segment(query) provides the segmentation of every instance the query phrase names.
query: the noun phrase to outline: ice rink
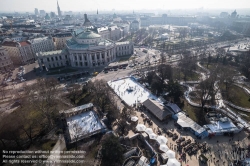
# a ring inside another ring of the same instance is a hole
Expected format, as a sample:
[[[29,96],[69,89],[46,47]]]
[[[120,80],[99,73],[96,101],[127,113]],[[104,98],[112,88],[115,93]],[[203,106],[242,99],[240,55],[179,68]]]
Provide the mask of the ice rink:
[[[76,138],[78,138],[84,135],[93,133],[94,132],[103,128],[105,127],[101,124],[101,123],[99,119],[95,115],[93,111],[89,111],[79,114],[75,115],[66,119],[69,131],[69,132],[71,139],[72,140]]]
[[[143,102],[149,98],[152,99],[157,100],[157,97],[153,95],[145,88],[140,84],[138,82],[134,81],[134,79],[130,77],[126,78],[123,78],[119,80],[111,81],[108,82],[108,85],[114,90],[116,94],[130,106],[138,102],[142,103]]]

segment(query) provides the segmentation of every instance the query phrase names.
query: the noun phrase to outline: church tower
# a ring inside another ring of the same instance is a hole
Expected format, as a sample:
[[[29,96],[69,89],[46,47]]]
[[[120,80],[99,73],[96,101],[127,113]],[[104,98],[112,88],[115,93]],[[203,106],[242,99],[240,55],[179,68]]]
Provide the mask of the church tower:
[[[61,17],[62,16],[61,11],[57,0],[57,4],[58,16]]]

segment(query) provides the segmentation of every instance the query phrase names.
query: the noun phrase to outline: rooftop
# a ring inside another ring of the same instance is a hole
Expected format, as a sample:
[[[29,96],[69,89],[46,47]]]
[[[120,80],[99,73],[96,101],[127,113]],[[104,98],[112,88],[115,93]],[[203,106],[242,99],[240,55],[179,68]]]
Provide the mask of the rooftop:
[[[102,37],[98,34],[88,30],[88,31],[83,32],[77,35],[76,36],[77,39],[91,39],[98,38]]]
[[[65,50],[58,50],[54,51],[42,52],[40,52],[39,55],[44,56],[53,55],[57,54],[61,54],[65,52]]]
[[[69,32],[64,32],[66,33],[59,33],[54,35],[53,37],[71,37],[73,35]]]
[[[176,104],[172,103],[168,103],[166,106],[170,108],[174,113],[177,113],[182,111]]]
[[[123,42],[116,42],[116,45],[120,45],[129,44],[131,43],[129,41],[125,41]]]
[[[191,119],[184,114],[183,112],[180,112],[174,115],[178,117],[178,119],[177,123],[182,126],[180,122],[181,121],[184,126],[185,124],[185,127],[188,127],[192,129],[198,133],[200,134],[206,130]]]
[[[228,118],[224,119],[222,118],[220,119],[222,120],[216,121],[211,124],[204,125],[205,128],[209,128],[212,133],[230,132],[237,131],[239,130],[238,127],[235,126],[234,123],[232,123]]]
[[[33,44],[38,43],[45,41],[52,38],[48,37],[42,37],[40,38],[36,38],[29,41]]]
[[[85,104],[77,107],[72,108],[68,110],[61,111],[58,113],[62,114],[60,113],[67,113],[65,114],[70,113],[71,113],[79,111],[85,109],[93,107],[93,104],[91,103],[87,103],[89,104]]]
[[[21,46],[27,46],[31,44],[27,41],[23,41],[21,42],[20,43]]]
[[[69,39],[71,40],[67,40],[67,46],[71,49],[86,49],[93,48],[99,46],[109,46],[113,44],[114,44],[114,43],[108,40],[103,39],[102,41],[94,43],[88,44],[81,44],[77,43],[74,39]]]
[[[170,115],[172,115],[170,111],[165,108],[163,104],[162,104],[157,101],[149,99],[148,99],[142,103],[146,108],[150,110],[150,112],[154,114],[158,119],[162,120],[166,117]]]
[[[69,135],[71,142],[74,142],[86,137],[90,136],[96,133],[98,133],[102,131],[102,129],[105,129],[105,127],[100,121],[98,117],[95,113],[94,111],[89,111],[79,114],[66,118],[66,120],[68,128]]]

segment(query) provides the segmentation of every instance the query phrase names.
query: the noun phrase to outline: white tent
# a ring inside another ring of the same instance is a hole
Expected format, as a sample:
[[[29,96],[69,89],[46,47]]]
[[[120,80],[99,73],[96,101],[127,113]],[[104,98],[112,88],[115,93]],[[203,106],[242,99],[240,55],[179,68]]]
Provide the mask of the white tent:
[[[167,138],[163,136],[158,136],[156,140],[157,140],[157,142],[161,145],[162,144],[166,144],[167,142]]]
[[[138,121],[138,117],[134,116],[132,118],[131,116],[131,121],[135,122]]]
[[[159,148],[161,151],[165,152],[169,151],[169,149],[167,145],[161,144]]]
[[[168,150],[166,153],[166,155],[170,158],[175,158],[175,152],[171,150]]]
[[[136,127],[137,131],[145,131],[146,130],[146,126],[142,124],[138,124]]]
[[[150,133],[152,134],[149,134],[149,138],[152,139],[156,140],[158,136],[154,133]]]
[[[150,134],[154,133],[152,129],[153,128],[146,128],[145,132],[148,134]]]
[[[166,165],[169,166],[181,166],[180,162],[175,158],[172,158],[168,159],[168,161]]]

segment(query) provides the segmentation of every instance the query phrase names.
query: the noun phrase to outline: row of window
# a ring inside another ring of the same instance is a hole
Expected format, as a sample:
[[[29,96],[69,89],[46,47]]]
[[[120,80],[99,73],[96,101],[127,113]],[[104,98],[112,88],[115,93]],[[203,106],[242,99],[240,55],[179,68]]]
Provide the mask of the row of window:
[[[76,61],[79,59],[81,62],[82,60],[82,56],[78,56],[78,59],[77,56],[74,56]],[[97,58],[98,61],[100,58],[100,56],[99,55],[96,56]],[[87,61],[87,56],[84,56],[84,60]],[[104,59],[104,55],[102,53],[101,58],[102,59]],[[95,56],[91,56],[93,61],[94,59],[95,61]]]
[[[119,56],[128,55],[130,54],[129,51],[124,51],[126,52],[120,52],[115,55]]]
[[[56,57],[50,57],[52,58],[47,57],[47,61],[49,62],[51,61],[49,60],[54,61],[62,60],[62,56],[60,54],[59,57],[55,56]],[[65,59],[67,59],[67,55],[65,55]]]
[[[54,64],[54,62],[51,66],[51,64],[47,65],[50,67],[48,68],[52,68],[64,66],[66,65],[62,62],[61,63],[57,62],[57,64]]]
[[[122,49],[126,50],[124,49],[129,49],[129,46],[123,46],[121,47],[117,47],[117,50],[124,50]]]
[[[88,62],[82,63],[84,62],[78,62],[80,63],[76,62],[75,61],[75,66],[79,66],[78,65],[82,67],[83,67],[83,65],[87,67],[88,66]]]

